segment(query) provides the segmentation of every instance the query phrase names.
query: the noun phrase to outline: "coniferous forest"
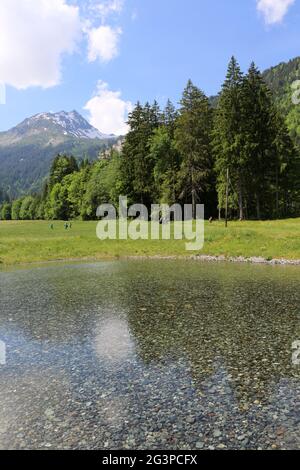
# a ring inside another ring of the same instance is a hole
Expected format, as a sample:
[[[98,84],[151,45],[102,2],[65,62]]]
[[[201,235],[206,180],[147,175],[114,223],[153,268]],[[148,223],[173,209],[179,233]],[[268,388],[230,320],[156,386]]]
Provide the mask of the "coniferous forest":
[[[57,155],[53,161],[49,177],[40,194],[31,194],[16,200],[3,202],[1,209],[1,218],[8,220],[60,219],[65,220],[77,218],[85,220],[95,219],[97,206],[110,202],[117,206],[119,195],[127,195],[130,203],[143,203],[148,206],[154,203],[178,203],[205,204],[205,216],[215,218],[224,216],[226,186],[229,185],[229,217],[237,219],[270,219],[300,216],[300,164],[299,149],[289,133],[284,115],[276,103],[271,91],[253,62],[247,73],[243,74],[235,58],[231,58],[221,93],[215,100],[211,100],[189,80],[177,108],[169,100],[163,111],[156,103],[136,104],[128,119],[129,131],[125,138],[121,151],[113,149],[100,155],[98,161],[90,162],[86,159],[78,161],[73,156]]]

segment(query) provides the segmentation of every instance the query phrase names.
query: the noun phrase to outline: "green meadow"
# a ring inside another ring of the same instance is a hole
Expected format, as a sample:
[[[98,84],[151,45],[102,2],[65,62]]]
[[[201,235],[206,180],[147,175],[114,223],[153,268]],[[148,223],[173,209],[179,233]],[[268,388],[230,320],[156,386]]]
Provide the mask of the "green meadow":
[[[53,231],[48,221],[0,221],[0,264],[5,265],[62,260],[112,259],[121,257],[144,256],[188,256],[197,254],[223,256],[263,257],[267,259],[282,258],[293,260],[300,259],[300,219],[290,219],[277,221],[261,221],[230,222],[227,230],[222,222],[205,223],[205,242],[203,250],[189,253],[185,248],[185,240],[128,240],[124,241],[116,240],[101,241],[96,236],[96,222],[74,221],[71,229],[65,230],[63,221],[55,221]]]

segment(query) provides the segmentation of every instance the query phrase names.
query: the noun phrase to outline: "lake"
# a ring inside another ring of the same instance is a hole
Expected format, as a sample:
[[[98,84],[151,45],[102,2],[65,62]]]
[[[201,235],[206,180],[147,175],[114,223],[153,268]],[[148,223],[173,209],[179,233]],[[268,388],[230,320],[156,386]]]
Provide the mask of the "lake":
[[[159,449],[300,449],[300,367],[292,363],[292,343],[300,338],[300,267],[264,266],[167,260],[139,261],[134,260],[79,264],[56,264],[0,271],[1,306],[0,319],[0,339],[6,347],[5,362],[0,367],[0,449]]]

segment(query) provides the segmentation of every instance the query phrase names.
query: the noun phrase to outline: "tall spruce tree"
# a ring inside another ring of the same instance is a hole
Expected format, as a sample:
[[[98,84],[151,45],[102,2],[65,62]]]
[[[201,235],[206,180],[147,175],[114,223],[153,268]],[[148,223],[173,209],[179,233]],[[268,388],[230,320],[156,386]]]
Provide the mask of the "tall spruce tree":
[[[172,102],[168,99],[164,110],[162,116],[163,125],[165,126],[170,137],[172,140],[174,137],[174,135],[176,123],[178,116],[178,112]]]
[[[243,134],[243,111],[242,96],[243,76],[236,59],[232,57],[229,64],[227,74],[218,102],[218,107],[215,114],[213,147],[216,162],[215,167],[217,178],[217,187],[219,203],[219,209],[221,209],[225,202],[224,193],[226,174],[228,168],[230,177],[231,189],[234,193],[231,198],[231,207],[235,210],[237,202],[240,220],[244,218],[244,198],[246,174],[246,162],[244,161],[243,146],[244,135]]]
[[[262,214],[263,206],[270,188],[272,172],[276,172],[278,155],[275,144],[276,130],[274,126],[274,110],[271,94],[255,64],[252,63],[246,76],[243,81],[242,95],[243,111],[244,153],[244,157],[247,164],[247,177],[249,211],[254,201],[256,210],[256,216],[259,220]]]
[[[125,141],[123,145],[122,151],[121,168],[120,166],[121,178],[121,188],[122,194],[127,196],[131,203],[135,202],[135,198],[133,186],[134,172],[134,167],[135,157],[140,145],[140,129],[142,125],[143,119],[143,108],[139,101],[135,107],[128,117],[129,132],[126,136]]]
[[[271,215],[276,217],[291,216],[299,215],[300,207],[300,153],[292,140],[283,117],[277,110],[274,119],[274,123],[276,131],[275,145],[277,154],[275,171],[273,174],[273,185],[275,188],[275,210]]]
[[[178,182],[181,189],[181,197],[192,202],[194,219],[196,215],[196,203],[201,201],[200,195],[209,188],[212,165],[212,160],[210,139],[212,119],[211,111],[208,99],[202,91],[198,88],[189,80],[185,89],[180,103],[181,106],[176,124],[175,133],[175,146],[180,155],[181,161],[180,169],[178,175]]]
[[[157,103],[156,102],[151,106],[148,102],[142,107],[139,102],[133,111],[129,116],[128,122],[130,130],[126,137],[122,152],[121,170],[122,188],[123,193],[128,196],[131,202],[140,202],[149,205],[152,201],[154,189],[154,183],[153,170],[155,163],[151,157],[150,146],[150,139],[155,129],[159,127],[161,123],[161,114]]]
[[[174,145],[174,136],[176,121],[178,114],[173,104],[168,100],[165,108],[162,114],[162,123],[154,132],[150,140],[150,157],[154,162],[154,171],[155,193],[154,202],[165,203],[172,205],[177,201],[177,179],[179,167],[179,154]]]
[[[272,95],[261,74],[253,62],[243,82],[243,91],[242,95],[243,111],[244,159],[247,163],[248,206],[250,211],[254,204],[257,218],[279,216],[281,211],[281,206],[283,194],[282,189],[295,150],[288,133],[284,120],[279,114],[273,102]]]

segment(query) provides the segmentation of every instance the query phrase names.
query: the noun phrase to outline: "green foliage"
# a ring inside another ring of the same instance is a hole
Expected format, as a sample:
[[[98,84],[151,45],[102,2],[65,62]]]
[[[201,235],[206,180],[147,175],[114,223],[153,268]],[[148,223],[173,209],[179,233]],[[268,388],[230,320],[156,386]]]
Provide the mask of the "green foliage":
[[[68,199],[68,193],[66,184],[57,182],[52,188],[49,195],[48,204],[46,208],[46,212],[49,219],[58,220],[68,220],[69,216],[69,208],[70,210]]]
[[[26,196],[22,201],[19,212],[19,218],[22,220],[33,220],[35,219],[35,215],[34,211],[35,207],[35,198],[32,196]]]
[[[11,204],[7,202],[6,202],[2,205],[0,215],[1,213],[1,219],[4,220],[11,220]]]
[[[22,205],[22,199],[18,199],[13,202],[12,207],[11,215],[13,220],[20,220],[20,212]]]
[[[177,179],[179,167],[179,155],[175,147],[174,141],[172,138],[172,134],[167,126],[163,126],[154,130],[153,134],[150,139],[150,143],[149,154],[151,159],[154,163],[154,181],[155,191],[158,196],[158,202],[172,205],[177,201],[178,185]]]
[[[229,206],[232,212],[237,211],[240,219],[245,217],[268,218],[290,215],[297,213],[295,202],[297,198],[296,187],[296,180],[299,180],[299,172],[295,172],[295,182],[291,178],[291,171],[297,160],[297,153],[284,121],[273,101],[271,93],[262,76],[253,63],[251,65],[247,75],[243,77],[236,61],[233,57],[230,62],[226,79],[217,106],[214,128],[214,149],[216,161],[215,166],[217,177],[217,185],[219,208],[224,208],[225,202],[226,173],[228,168],[230,177],[230,193]]]
[[[212,161],[211,142],[212,120],[212,114],[208,99],[200,89],[199,89],[189,80],[182,97],[180,110],[175,129],[175,146],[181,157],[181,163],[178,175],[178,184],[180,188],[180,198],[192,203],[195,210],[195,203],[201,201],[200,194],[205,192],[210,187],[213,162]]]
[[[105,160],[95,163],[92,167],[90,173],[90,177],[86,187],[86,189],[83,201],[83,207],[82,214],[84,219],[95,219],[97,207],[103,203],[111,202],[111,197],[110,192],[112,188],[111,184],[110,173],[111,167],[111,163]]]
[[[152,106],[147,102],[144,107],[138,103],[133,111],[129,116],[128,122],[130,127],[130,130],[126,137],[122,152],[122,157],[120,170],[122,183],[121,187],[123,194],[126,194],[131,202],[140,202],[149,205],[153,200],[153,195],[155,191],[154,174],[154,170],[155,162],[150,151],[150,140],[155,130],[160,126],[162,117],[156,101]]]
[[[50,172],[49,181],[49,189],[53,188],[56,184],[61,182],[64,177],[77,171],[78,171],[78,165],[76,159],[72,156],[62,155],[64,156],[58,154],[55,158],[52,164]]]
[[[246,163],[243,151],[244,140],[245,135],[243,131],[243,99],[242,95],[243,77],[242,73],[236,59],[232,57],[228,67],[227,76],[222,88],[215,116],[214,131],[214,139],[213,143],[216,161],[215,166],[217,177],[217,186],[219,206],[224,207],[224,196],[225,180],[228,168],[230,175],[232,188],[237,196],[236,198],[231,198],[231,204],[237,201],[239,209],[239,216],[242,220],[244,216],[243,210],[244,184],[246,176]]]
[[[271,89],[276,104],[282,115],[285,117],[287,126],[289,130],[290,135],[299,148],[300,146],[300,106],[293,103],[292,96],[299,87],[299,83],[296,90],[293,88],[293,84],[300,79],[300,58],[298,57],[288,62],[280,64],[267,70],[263,74],[263,78]],[[299,91],[297,93],[297,97],[299,97]]]
[[[64,184],[67,189],[67,195],[69,211],[69,218],[74,219],[78,217],[83,215],[83,201],[89,176],[89,167],[82,166],[80,171],[76,172],[65,177]]]
[[[5,190],[5,189],[0,187],[0,204],[4,202],[8,202],[9,201],[9,197],[8,193]]]

